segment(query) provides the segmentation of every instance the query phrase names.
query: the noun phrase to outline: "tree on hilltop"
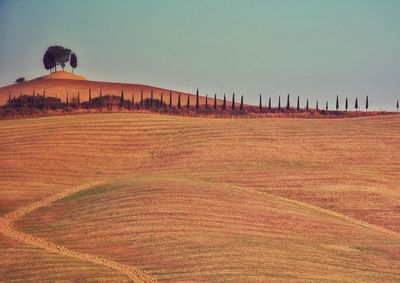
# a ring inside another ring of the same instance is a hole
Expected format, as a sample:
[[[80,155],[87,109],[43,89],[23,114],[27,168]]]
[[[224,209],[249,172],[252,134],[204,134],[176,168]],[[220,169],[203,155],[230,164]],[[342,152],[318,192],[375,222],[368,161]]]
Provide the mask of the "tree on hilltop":
[[[56,63],[54,55],[49,51],[47,50],[44,55],[43,58],[43,62],[45,69],[49,71],[51,74],[51,71],[54,67],[56,72]]]
[[[70,65],[72,69],[72,73],[73,73],[75,68],[77,68],[77,57],[75,53],[72,53],[70,59]]]
[[[51,46],[47,49],[46,53],[48,52],[53,55],[54,59],[54,65],[55,71],[57,71],[56,67],[58,66],[56,65],[60,65],[64,71],[65,64],[70,60],[71,50],[67,48],[65,48],[61,46]]]

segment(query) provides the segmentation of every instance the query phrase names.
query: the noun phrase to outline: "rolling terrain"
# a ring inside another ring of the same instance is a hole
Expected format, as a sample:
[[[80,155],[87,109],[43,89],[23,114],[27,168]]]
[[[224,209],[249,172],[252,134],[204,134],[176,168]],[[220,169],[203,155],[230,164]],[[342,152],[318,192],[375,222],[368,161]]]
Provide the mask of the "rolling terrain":
[[[138,84],[121,83],[92,81],[88,80],[84,77],[64,71],[58,71],[48,75],[16,84],[0,87],[0,105],[4,105],[8,102],[9,96],[14,97],[18,97],[21,93],[29,95],[33,93],[41,95],[45,92],[47,96],[57,97],[65,101],[68,92],[70,100],[77,97],[79,92],[81,101],[89,101],[89,88],[91,91],[92,98],[99,96],[100,92],[104,95],[113,95],[120,96],[123,89],[126,100],[131,101],[133,95],[137,104],[140,100],[142,90],[144,99],[151,97],[151,93],[152,89],[154,99],[160,99],[162,92],[165,101],[169,103],[169,95],[171,91],[173,105],[177,106],[179,92],[175,90],[171,90],[154,86]],[[188,93],[181,92],[182,105],[186,105]],[[195,105],[196,98],[194,94],[190,94],[190,104]],[[209,94],[209,101],[210,105],[214,103],[213,94]],[[205,96],[200,96],[199,100],[200,104],[205,104]],[[221,96],[217,101],[218,105],[222,104]],[[228,101],[226,105],[230,105]]]
[[[400,115],[329,120],[289,119],[225,119],[197,118],[131,113],[113,113],[0,121],[0,253],[9,255],[0,259],[0,277],[8,281],[53,281],[57,280],[110,281],[138,280],[232,282],[293,281],[387,282],[400,281]]]

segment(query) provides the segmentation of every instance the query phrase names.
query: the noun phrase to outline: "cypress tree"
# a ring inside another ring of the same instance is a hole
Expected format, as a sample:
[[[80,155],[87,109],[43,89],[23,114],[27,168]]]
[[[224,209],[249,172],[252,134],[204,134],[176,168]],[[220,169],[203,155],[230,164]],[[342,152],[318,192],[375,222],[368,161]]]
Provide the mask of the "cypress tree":
[[[199,91],[197,88],[196,93],[196,111],[200,110],[199,109]]]
[[[11,93],[9,93],[8,106],[10,109],[11,107]]]
[[[178,96],[178,108],[180,111],[181,107],[181,93],[179,93]]]
[[[396,109],[397,107],[397,113],[399,110],[399,100],[397,100]]]
[[[348,111],[348,99],[346,96],[345,105],[345,110]]]
[[[356,98],[355,102],[355,106],[354,107],[356,110],[357,113],[358,107],[358,98]]]
[[[190,94],[188,94],[187,99],[187,110],[190,111]]]
[[[297,111],[301,110],[300,109],[300,99],[298,95],[297,100]]]
[[[131,101],[132,109],[134,109],[135,104],[134,97],[134,93],[133,91]]]
[[[307,97],[306,104],[306,109],[308,112],[309,108],[309,101]]]
[[[150,107],[153,107],[153,90],[151,90],[151,94],[150,103]]]
[[[206,94],[205,108],[207,111],[208,109],[208,94]]]
[[[172,109],[172,93],[170,90],[169,103],[169,108]]]
[[[336,111],[340,110],[339,109],[339,98],[337,94],[336,103]]]
[[[24,103],[24,99],[22,95],[22,90],[20,93],[20,108],[24,107],[25,106]]]
[[[279,95],[278,100],[278,109],[281,110],[281,100]]]
[[[120,107],[123,108],[124,108],[124,92],[125,91],[121,90],[120,103]]]
[[[272,100],[271,102],[271,97],[269,97],[268,109],[271,110],[272,106],[271,104]]]
[[[288,111],[290,108],[290,97],[288,93],[287,98],[287,104],[286,107]]]
[[[143,108],[144,104],[143,91],[142,89],[141,92],[141,98],[140,107]]]
[[[241,97],[240,107],[240,111],[243,111],[243,94]]]
[[[161,93],[161,95],[160,102],[162,108],[163,106],[163,93]]]
[[[32,104],[31,108],[35,108],[36,105],[35,101],[36,103],[35,99],[36,101],[35,97],[35,93],[33,90],[32,97]]]
[[[224,93],[223,105],[223,109],[225,112],[226,108],[226,96]]]
[[[78,96],[77,105],[79,109],[80,106],[80,93],[78,90]]]
[[[366,98],[366,104],[365,108],[366,106],[366,111],[368,111],[369,105],[369,100],[367,95]]]
[[[91,88],[89,88],[89,89],[89,108],[93,107],[92,106],[91,90]]]
[[[259,98],[259,110],[261,113],[263,109],[262,106],[262,96],[260,93]]]
[[[326,110],[328,110],[328,101],[326,101]]]
[[[66,109],[68,112],[69,108],[69,102],[68,93],[67,91],[66,98]]]
[[[235,94],[233,93],[232,99],[232,103],[231,108],[233,112],[235,109]]]
[[[46,110],[47,110],[46,96],[45,91],[44,89],[43,94],[43,109]]]
[[[316,110],[319,110],[318,99],[316,102]]]
[[[217,96],[215,93],[214,98],[214,110],[217,110]]]
[[[100,90],[100,100],[99,98],[100,102],[100,108],[103,107],[103,103],[102,90]]]

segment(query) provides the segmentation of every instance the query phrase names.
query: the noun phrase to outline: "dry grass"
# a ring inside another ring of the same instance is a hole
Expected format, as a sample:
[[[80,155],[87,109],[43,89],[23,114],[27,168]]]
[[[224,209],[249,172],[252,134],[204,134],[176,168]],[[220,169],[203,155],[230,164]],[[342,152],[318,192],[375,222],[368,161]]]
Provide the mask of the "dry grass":
[[[0,125],[0,206],[2,215],[49,195],[82,184],[98,181],[105,183],[91,190],[79,192],[30,214],[18,222],[17,228],[69,248],[141,268],[161,280],[188,281],[264,281],[268,279],[287,281],[325,280],[340,281],[400,281],[400,213],[399,189],[400,155],[398,146],[400,139],[400,116],[389,116],[334,120],[273,119],[216,119],[177,117],[143,114],[97,114],[4,121]],[[39,268],[37,264],[32,264],[31,253],[37,249],[24,246],[24,254],[19,261],[25,268],[16,274],[9,272],[9,265],[0,264],[0,272],[11,280],[28,276]],[[0,250],[18,259],[20,253],[9,249],[11,245],[21,246],[0,237]],[[55,264],[53,269],[66,279],[76,278],[75,270],[68,275],[63,267]],[[43,260],[50,262],[58,256],[42,253]],[[103,269],[102,276],[111,278],[116,271]],[[36,278],[51,280],[50,275],[40,273],[40,267]],[[93,270],[99,266],[83,263]]]

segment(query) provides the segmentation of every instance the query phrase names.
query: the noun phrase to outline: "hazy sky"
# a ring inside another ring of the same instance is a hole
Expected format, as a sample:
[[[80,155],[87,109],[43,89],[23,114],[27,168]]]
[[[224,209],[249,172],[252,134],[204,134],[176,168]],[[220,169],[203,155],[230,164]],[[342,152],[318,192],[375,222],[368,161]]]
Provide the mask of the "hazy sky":
[[[292,0],[261,1],[208,0],[128,1],[90,0],[0,0],[0,86],[8,85],[21,76],[31,79],[46,73],[42,64],[42,57],[47,47],[56,44],[70,48],[77,53],[79,66],[76,72],[93,80],[140,83],[193,92],[198,87],[201,93],[244,94],[247,102],[257,103],[259,93],[272,97],[275,105],[278,95],[309,97],[313,106],[317,97],[322,105],[328,98],[332,107],[337,94],[352,98],[369,96],[372,108],[394,108],[396,99],[400,99],[400,1],[396,0]]]

